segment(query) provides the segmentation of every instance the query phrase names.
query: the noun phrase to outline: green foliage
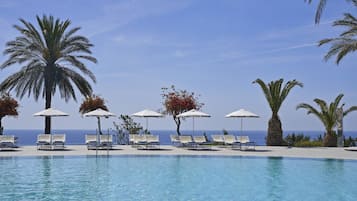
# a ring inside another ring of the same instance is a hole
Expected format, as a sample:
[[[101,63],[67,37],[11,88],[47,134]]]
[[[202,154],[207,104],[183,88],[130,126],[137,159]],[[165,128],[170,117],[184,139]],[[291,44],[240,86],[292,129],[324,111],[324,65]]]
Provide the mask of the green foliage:
[[[302,133],[298,134],[293,133],[288,135],[284,138],[285,144],[286,144],[290,146],[299,147],[311,147],[322,146],[322,138],[320,141],[319,137],[317,140],[310,140],[310,136],[306,136]]]
[[[126,115],[120,115],[120,117],[118,117],[120,121],[120,123],[113,122],[114,128],[117,134],[118,138],[118,144],[127,144],[128,142],[128,138],[129,134],[139,134],[143,129],[143,127],[139,124],[141,123],[134,122],[134,121],[130,116]],[[151,133],[145,130],[144,132],[145,134],[149,134]]]
[[[94,75],[86,66],[86,62],[91,62],[96,63],[97,61],[91,54],[90,48],[93,46],[85,36],[76,35],[80,27],[69,29],[71,22],[70,20],[63,21],[52,16],[48,16],[44,15],[43,17],[36,16],[38,27],[23,19],[20,19],[21,25],[13,25],[19,34],[15,39],[6,43],[6,48],[3,53],[10,57],[0,65],[0,69],[4,69],[13,66],[17,68],[21,66],[20,70],[9,76],[0,84],[0,91],[9,91],[14,90],[19,98],[32,95],[36,101],[41,97],[45,99],[45,107],[46,109],[51,107],[52,98],[58,90],[61,98],[65,99],[66,102],[72,98],[76,100],[75,90],[74,85],[82,95],[87,96],[92,95],[92,88],[90,84],[84,76],[89,77],[94,83],[96,80]],[[51,127],[50,117],[45,117],[45,133],[50,133]]]
[[[229,135],[228,131],[225,129],[222,130],[223,134],[224,135]]]
[[[343,19],[341,19],[334,21],[333,26],[336,26],[346,28],[346,30],[341,33],[338,37],[334,38],[330,38],[324,39],[319,42],[319,46],[327,44],[331,45],[329,50],[325,56],[325,60],[327,60],[336,55],[336,64],[339,64],[340,62],[347,54],[355,52],[357,49],[357,41],[356,37],[357,33],[357,18],[355,17],[350,13],[345,13]],[[357,0],[352,0],[352,1],[354,8],[357,8]]]
[[[297,147],[321,147],[323,146],[323,142],[321,141],[302,141],[298,142],[294,145]]]
[[[252,83],[260,86],[272,112],[272,116],[268,123],[268,133],[266,141],[268,146],[279,146],[283,144],[282,133],[282,128],[280,118],[278,113],[284,101],[290,92],[293,87],[298,86],[303,87],[302,83],[295,80],[288,81],[284,86],[282,86],[284,81],[283,79],[276,80],[271,82],[267,84],[261,79],[257,79]]]
[[[312,114],[316,116],[323,124],[325,128],[326,132],[326,134],[324,137],[324,145],[327,146],[336,146],[337,144],[337,140],[335,143],[336,138],[336,134],[334,130],[338,122],[338,109],[341,108],[340,103],[344,95],[343,94],[339,94],[335,99],[334,101],[329,104],[327,104],[324,100],[316,98],[314,101],[319,107],[319,109],[317,109],[309,104],[306,103],[302,103],[297,106],[296,109],[305,109],[307,110],[307,114]],[[353,111],[357,111],[357,106],[353,106],[343,112],[342,117],[346,116],[348,114]]]
[[[347,139],[344,139],[344,145],[345,147],[356,146],[357,138],[353,139],[350,135]]]

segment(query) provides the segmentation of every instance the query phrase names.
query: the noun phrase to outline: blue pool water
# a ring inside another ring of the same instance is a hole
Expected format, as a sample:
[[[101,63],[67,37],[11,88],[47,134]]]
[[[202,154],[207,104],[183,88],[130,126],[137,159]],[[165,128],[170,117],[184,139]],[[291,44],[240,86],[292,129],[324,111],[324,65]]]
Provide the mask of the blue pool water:
[[[271,158],[251,157],[216,157],[162,156],[130,156],[92,157],[65,157],[33,157],[23,158],[19,157],[5,158],[0,158],[0,200],[4,201],[23,200],[88,200],[153,201],[162,200],[177,201],[186,201],[190,200],[201,201],[213,200],[222,201],[234,200],[249,201],[255,200],[260,201],[314,201],[318,200],[329,201],[354,201],[357,197],[356,185],[357,171],[357,161],[336,160]]]

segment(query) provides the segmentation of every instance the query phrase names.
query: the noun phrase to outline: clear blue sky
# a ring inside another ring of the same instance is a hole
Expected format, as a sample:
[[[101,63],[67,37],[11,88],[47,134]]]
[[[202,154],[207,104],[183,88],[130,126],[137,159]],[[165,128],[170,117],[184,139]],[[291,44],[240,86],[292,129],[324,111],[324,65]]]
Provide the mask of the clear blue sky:
[[[343,1],[329,1],[319,26],[314,25],[315,4],[309,5],[302,0],[287,1],[283,0],[266,1],[260,0],[239,1],[233,0],[188,0],[96,1],[80,0],[50,1],[46,0],[32,1],[1,0],[0,5],[0,50],[4,50],[6,41],[12,40],[18,34],[12,26],[19,23],[18,19],[22,18],[35,23],[35,16],[45,14],[72,20],[72,27],[81,26],[80,34],[88,37],[94,45],[93,54],[100,62],[87,65],[96,75],[97,82],[94,86],[94,92],[104,97],[111,112],[118,114],[131,114],[146,108],[157,110],[162,108],[161,88],[174,85],[179,89],[184,89],[200,94],[200,101],[205,104],[201,111],[211,114],[212,118],[196,119],[196,128],[210,130],[239,129],[239,120],[223,118],[226,114],[243,107],[257,114],[262,118],[245,120],[245,129],[250,130],[265,130],[271,113],[267,103],[259,86],[251,84],[257,77],[267,82],[281,78],[287,80],[296,79],[304,83],[304,88],[294,88],[281,108],[280,115],[284,130],[323,130],[322,124],[313,116],[308,116],[304,110],[295,111],[296,105],[302,102],[312,103],[313,98],[320,98],[331,101],[340,93],[344,93],[346,106],[357,105],[356,56],[352,55],[345,58],[338,67],[333,60],[327,62],[322,61],[328,47],[317,47],[316,42],[324,38],[337,36],[340,30],[331,27],[331,22],[347,11],[350,5]],[[16,118],[6,117],[3,121],[5,129],[22,129],[43,128],[43,118],[31,116],[44,108],[44,100],[35,102],[33,98],[24,97],[20,102],[20,115]],[[56,93],[52,106],[70,113],[70,117],[53,119],[53,128],[62,129],[97,128],[95,119],[81,117],[78,111],[82,99],[65,103]],[[150,119],[150,129],[176,129],[171,116],[163,119]],[[357,114],[352,114],[345,118],[345,130],[357,130]],[[19,69],[15,66],[0,72],[0,80]],[[111,128],[114,118],[103,120],[103,128]],[[182,124],[182,129],[191,129],[193,121],[187,120]],[[7,58],[0,55],[0,63]],[[135,119],[141,123],[146,123],[141,119]],[[357,14],[356,10],[351,11]]]

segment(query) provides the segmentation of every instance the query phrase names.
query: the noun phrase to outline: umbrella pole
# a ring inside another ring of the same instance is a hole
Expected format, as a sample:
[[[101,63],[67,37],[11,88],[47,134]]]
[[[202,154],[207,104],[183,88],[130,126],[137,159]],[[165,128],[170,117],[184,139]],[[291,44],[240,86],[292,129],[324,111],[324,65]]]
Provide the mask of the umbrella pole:
[[[243,135],[243,118],[241,118],[241,135]]]
[[[146,116],[146,132],[148,132],[148,118]]]
[[[194,116],[193,118],[193,136],[194,134]]]

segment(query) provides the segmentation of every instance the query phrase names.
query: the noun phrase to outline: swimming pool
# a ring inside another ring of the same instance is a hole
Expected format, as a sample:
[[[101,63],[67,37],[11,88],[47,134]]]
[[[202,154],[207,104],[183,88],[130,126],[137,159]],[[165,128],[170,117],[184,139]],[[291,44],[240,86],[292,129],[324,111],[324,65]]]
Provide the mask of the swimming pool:
[[[357,199],[357,193],[355,189],[357,182],[357,162],[345,160],[299,159],[254,157],[240,157],[164,156],[126,156],[94,157],[65,157],[13,157],[0,159],[0,200],[91,200],[150,201],[163,200],[202,201],[211,200],[274,201],[282,200],[286,201],[299,200],[307,201],[312,200],[351,201]]]

